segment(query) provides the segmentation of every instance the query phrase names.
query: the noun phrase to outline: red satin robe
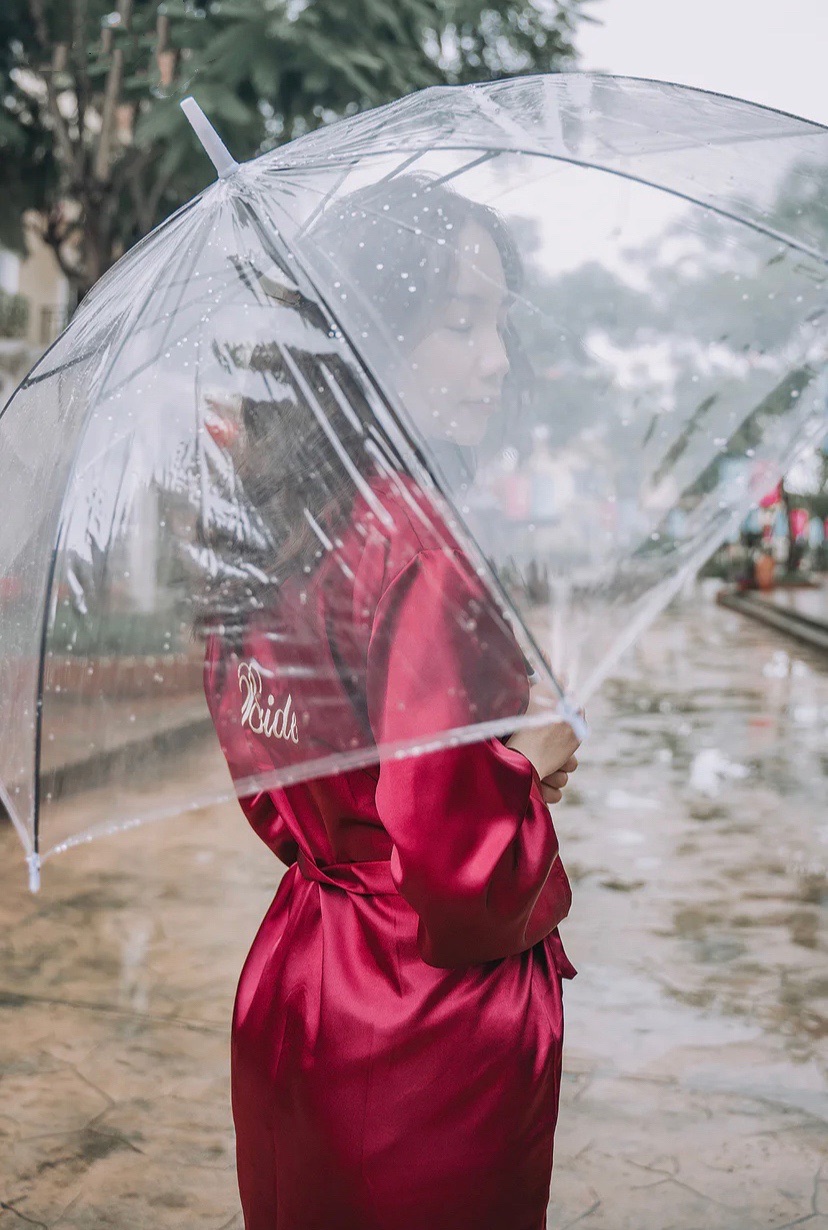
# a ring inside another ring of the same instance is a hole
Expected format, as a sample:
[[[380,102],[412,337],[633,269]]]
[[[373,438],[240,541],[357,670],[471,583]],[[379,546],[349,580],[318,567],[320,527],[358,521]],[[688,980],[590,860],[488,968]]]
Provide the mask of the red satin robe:
[[[545,1225],[559,1093],[563,1028],[561,979],[575,976],[556,931],[570,907],[571,893],[536,772],[525,756],[494,739],[370,766],[246,797],[240,801],[253,829],[288,867],[240,975],[232,1031],[232,1092],[239,1182],[246,1230],[540,1230]],[[529,695],[525,663],[466,561],[424,526],[397,482],[378,492],[394,518],[393,533],[379,533],[366,504],[358,499],[337,560],[329,555],[303,587],[289,582],[280,590],[279,608],[248,628],[242,663],[215,636],[208,645],[204,686],[225,754],[236,781],[300,756],[364,744],[366,721],[377,739],[403,739],[468,718],[473,694],[493,715],[519,712]],[[239,682],[251,661],[292,699],[276,737],[239,726],[239,706],[250,690]],[[339,682],[350,665],[365,683],[364,696]],[[473,630],[454,613],[472,608],[477,614]]]

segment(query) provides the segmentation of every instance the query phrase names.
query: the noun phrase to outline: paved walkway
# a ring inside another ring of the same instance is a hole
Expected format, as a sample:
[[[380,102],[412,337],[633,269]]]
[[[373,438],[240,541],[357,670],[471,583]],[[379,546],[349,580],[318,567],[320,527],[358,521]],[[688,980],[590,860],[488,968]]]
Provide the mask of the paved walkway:
[[[576,897],[563,937],[580,976],[566,986],[566,1047],[549,1230],[828,1230],[828,818],[825,807],[825,766],[828,762],[828,669],[825,657],[734,613],[694,599],[664,618],[589,707],[592,734],[556,821]],[[193,1230],[240,1230],[228,1092],[228,1023],[238,970],[279,878],[279,868],[230,802],[79,848],[46,864],[41,895],[28,896],[21,853],[11,830],[0,831],[0,1230]],[[224,771],[207,741],[180,754],[170,780],[153,786],[159,801],[178,782],[218,783]],[[101,803],[86,792],[64,802],[85,815]]]

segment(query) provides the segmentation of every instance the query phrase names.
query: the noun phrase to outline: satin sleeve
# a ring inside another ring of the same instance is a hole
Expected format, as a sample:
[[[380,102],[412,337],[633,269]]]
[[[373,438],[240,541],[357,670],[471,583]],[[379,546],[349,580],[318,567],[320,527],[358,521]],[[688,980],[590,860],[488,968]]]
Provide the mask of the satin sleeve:
[[[558,842],[535,768],[523,754],[493,737],[416,755],[396,756],[388,745],[474,724],[479,720],[513,717],[524,710],[529,690],[523,659],[516,642],[488,596],[459,553],[424,550],[407,564],[383,593],[375,612],[368,652],[368,711],[381,756],[376,801],[379,817],[393,841],[392,874],[399,892],[419,915],[418,948],[426,963],[446,968],[490,961],[519,953],[545,937],[567,913],[572,896],[563,870],[556,889],[540,898],[558,859]]]
[[[288,867],[298,860],[298,845],[281,815],[271,792],[262,791],[257,794],[238,799],[241,808],[254,831],[275,855]]]

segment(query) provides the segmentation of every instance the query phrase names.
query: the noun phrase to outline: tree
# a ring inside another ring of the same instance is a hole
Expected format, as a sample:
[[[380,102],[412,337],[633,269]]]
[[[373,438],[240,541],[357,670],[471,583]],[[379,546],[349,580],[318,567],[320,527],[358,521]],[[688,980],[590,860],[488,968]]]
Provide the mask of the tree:
[[[42,232],[79,298],[119,255],[210,180],[210,170],[177,105],[192,90],[237,157],[244,159],[344,114],[380,104],[418,88],[558,68],[574,60],[574,37],[590,0],[347,0],[206,0],[57,0],[4,0],[0,16],[0,153],[5,191],[0,206],[0,243],[23,250],[22,212],[31,208],[42,218]]]

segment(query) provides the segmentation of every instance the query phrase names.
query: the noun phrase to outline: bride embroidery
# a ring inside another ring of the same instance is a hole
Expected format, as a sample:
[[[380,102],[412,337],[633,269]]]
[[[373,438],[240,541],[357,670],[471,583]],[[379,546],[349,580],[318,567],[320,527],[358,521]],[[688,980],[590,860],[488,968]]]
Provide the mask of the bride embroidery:
[[[265,706],[261,704],[262,684],[260,672],[256,666],[242,662],[238,668],[239,687],[242,693],[242,711],[241,726],[246,726],[254,733],[298,743],[298,729],[296,715],[292,710],[292,699],[289,693],[283,707],[274,708],[275,701],[273,695],[269,695]]]

